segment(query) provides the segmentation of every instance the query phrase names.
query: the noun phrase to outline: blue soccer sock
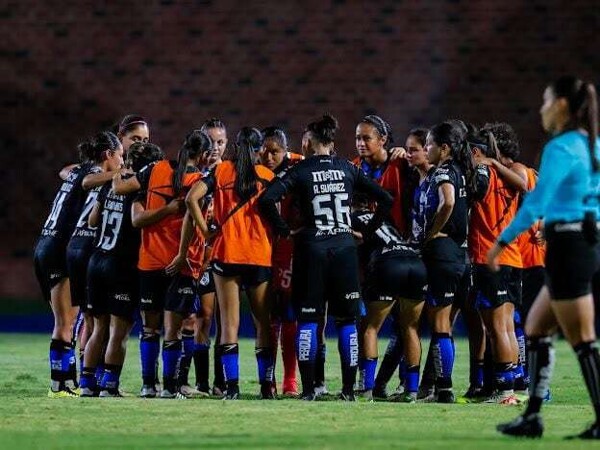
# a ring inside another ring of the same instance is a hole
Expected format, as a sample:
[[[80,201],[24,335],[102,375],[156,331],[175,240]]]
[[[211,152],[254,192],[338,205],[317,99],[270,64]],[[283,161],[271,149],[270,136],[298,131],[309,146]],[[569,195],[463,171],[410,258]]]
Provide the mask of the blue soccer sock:
[[[433,348],[434,364],[436,371],[436,388],[441,389],[452,389],[452,374],[455,354],[454,353],[454,346],[449,333],[432,333],[432,344]]]
[[[255,353],[257,362],[258,374],[259,383],[262,385],[267,384],[271,385],[273,383],[274,369],[274,353],[272,347],[255,347]]]
[[[221,344],[221,359],[223,366],[223,370],[228,392],[232,391],[239,390],[239,347],[237,343],[232,344]]]
[[[358,365],[358,334],[355,320],[338,323],[338,349],[340,354],[342,367],[342,393],[353,393],[356,377]]]
[[[156,379],[156,369],[160,352],[160,335],[152,331],[143,331],[140,338],[140,353],[142,374],[143,384],[146,385],[154,386]]]
[[[97,388],[96,367],[83,367],[81,372],[80,381],[80,388],[84,389],[85,388],[95,391]]]
[[[71,344],[62,340],[52,339],[50,344],[49,355],[50,372],[52,385],[52,389],[56,391],[62,388],[68,376],[69,370],[70,358]]]
[[[107,390],[111,392],[118,390],[119,386],[120,376],[123,366],[121,365],[106,364],[104,374],[100,386],[101,390]]]
[[[182,343],[180,339],[175,339],[177,340],[164,341],[162,351],[163,373],[163,388],[173,393],[177,390],[177,375],[178,367],[182,352]]]
[[[365,391],[373,390],[375,383],[375,375],[377,366],[378,358],[377,357],[373,358],[361,358],[361,362],[362,370],[364,370],[364,387]]]
[[[405,387],[405,391],[409,393],[417,393],[419,385],[419,379],[420,365],[415,365],[413,366],[407,366],[406,370]]]
[[[527,352],[526,347],[526,338],[521,317],[519,312],[515,310],[514,315],[514,322],[515,334],[518,345],[518,359],[517,368],[518,372],[515,372],[515,389],[522,390],[528,389],[529,383],[529,377],[527,369],[527,365],[526,356]]]
[[[499,391],[512,391],[514,388],[514,380],[513,363],[496,363],[494,366],[494,378],[496,389]]]
[[[314,391],[315,381],[315,365],[317,357],[317,332],[318,324],[315,322],[299,322],[297,330],[296,349],[297,353],[298,363],[303,389],[303,394],[309,394]]]
[[[484,360],[472,359],[470,361],[470,373],[469,377],[470,387],[477,388],[482,388],[484,384]]]

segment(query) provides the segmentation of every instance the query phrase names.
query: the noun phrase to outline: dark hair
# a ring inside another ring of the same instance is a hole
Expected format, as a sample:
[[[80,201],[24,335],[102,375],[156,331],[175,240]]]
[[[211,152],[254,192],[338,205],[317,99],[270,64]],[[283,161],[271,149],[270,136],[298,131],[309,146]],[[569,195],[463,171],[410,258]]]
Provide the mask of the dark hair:
[[[565,98],[568,104],[570,116],[570,121],[567,125],[567,129],[573,129],[582,128],[586,130],[588,134],[588,141],[590,156],[592,163],[593,171],[598,171],[600,167],[594,153],[595,145],[598,134],[598,102],[595,88],[592,83],[585,82],[573,76],[563,76],[549,86],[557,98]]]
[[[486,157],[490,158],[497,159],[498,155],[498,150],[494,134],[488,129],[478,129],[473,126],[469,126],[469,132],[466,137],[467,143],[471,152],[474,147],[480,149]]]
[[[279,127],[274,126],[270,126],[265,128],[262,130],[263,140],[272,139],[282,148],[287,150],[288,146],[288,142],[287,137],[283,129]]]
[[[125,116],[118,122],[112,127],[112,131],[116,134],[120,134],[122,135],[134,129],[139,126],[148,126],[147,120],[143,117],[138,115],[131,114]]]
[[[391,127],[388,122],[387,122],[379,116],[375,115],[367,115],[362,119],[360,123],[370,124],[375,127],[378,133],[382,137],[387,137],[386,141],[383,148],[387,150],[391,148],[394,142],[394,140]]]
[[[434,142],[439,146],[446,144],[450,149],[450,153],[452,157],[458,164],[466,178],[466,186],[469,198],[476,192],[475,166],[469,146],[465,138],[467,136],[465,123],[453,120],[443,122],[436,125],[431,128],[430,133]]]
[[[220,128],[226,130],[226,127],[223,121],[217,118],[208,118],[202,125],[200,129],[202,131],[206,132],[208,129],[213,128]]]
[[[416,127],[418,128],[414,128],[409,131],[408,136],[414,136],[417,140],[421,146],[425,146],[427,134],[429,133],[429,129],[421,127]]]
[[[187,167],[187,163],[190,158],[198,158],[206,151],[210,150],[213,144],[208,134],[196,128],[187,135],[178,153],[177,166],[173,174],[172,181],[173,190],[176,197],[180,194],[183,188],[183,178]]]
[[[338,129],[338,120],[328,113],[323,115],[321,119],[310,123],[307,126],[305,132],[310,132],[310,138],[322,145],[328,145],[334,142],[336,132]]]
[[[495,123],[486,123],[483,128],[483,130],[488,130],[493,133],[499,151],[501,155],[516,161],[519,159],[520,153],[520,146],[517,134],[510,124],[497,122]]]
[[[132,170],[137,173],[144,167],[151,163],[165,158],[164,152],[156,145],[151,143],[135,142],[130,147],[127,156],[127,161]]]
[[[254,163],[254,154],[261,148],[263,141],[262,133],[256,128],[252,127],[243,127],[238,133],[236,139],[236,152],[233,160],[236,174],[234,189],[238,197],[243,201],[247,200],[257,192],[257,187],[258,177],[255,170]]]
[[[78,146],[79,159],[83,162],[93,162],[98,163],[103,161],[103,154],[107,151],[114,151],[122,144],[116,135],[110,131],[103,131],[88,139],[82,142]]]

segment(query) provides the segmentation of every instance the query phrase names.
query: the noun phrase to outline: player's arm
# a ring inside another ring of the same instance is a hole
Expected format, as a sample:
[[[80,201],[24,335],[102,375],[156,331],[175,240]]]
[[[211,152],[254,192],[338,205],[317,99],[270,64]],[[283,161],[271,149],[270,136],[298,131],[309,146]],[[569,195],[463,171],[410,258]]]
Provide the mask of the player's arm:
[[[438,187],[439,205],[434,217],[432,226],[429,233],[426,238],[426,241],[436,237],[449,219],[452,213],[455,203],[455,189],[452,183],[447,182],[442,184]]]
[[[88,223],[89,227],[94,228],[100,225],[103,207],[103,203],[97,200],[88,217]]]
[[[382,224],[384,220],[390,213],[393,203],[393,197],[385,190],[371,179],[366,176],[359,168],[355,167],[356,185],[356,189],[366,194],[372,199],[376,201],[377,205],[373,217],[366,228],[363,234],[373,234]]]
[[[205,179],[199,181],[193,185],[186,197],[185,202],[192,219],[204,237],[207,238],[211,237],[211,232],[203,215],[200,203],[208,192],[209,188],[205,180],[209,183],[213,183],[207,179],[212,178],[210,176]]]
[[[259,198],[258,203],[259,210],[263,216],[269,223],[276,234],[283,237],[289,236],[291,231],[288,225],[281,215],[277,204],[292,188],[296,182],[296,171],[292,169],[281,178],[276,177]]]
[[[120,171],[103,171],[101,172],[91,173],[85,176],[82,181],[82,186],[85,191],[90,190],[94,188],[102,185],[107,182],[112,180],[113,178]]]
[[[61,169],[59,173],[59,177],[64,181],[66,180],[69,174],[74,168],[78,166],[78,164],[69,164]]]
[[[528,181],[526,172],[523,173],[519,170],[512,169],[505,166],[499,161],[495,159],[492,159],[492,165],[497,171],[499,175],[511,188],[517,190],[515,191],[523,192],[527,191],[527,183]]]
[[[183,206],[183,201],[180,199],[175,199],[165,205],[156,209],[147,210],[142,201],[134,201],[132,204],[131,214],[132,224],[135,228],[143,228],[154,224],[160,221],[169,215],[176,214],[182,210]]]
[[[165,268],[166,273],[171,276],[173,276],[180,272],[181,269],[187,261],[187,254],[194,232],[194,225],[193,220],[189,211],[187,211],[183,220],[178,253],[174,258]]]

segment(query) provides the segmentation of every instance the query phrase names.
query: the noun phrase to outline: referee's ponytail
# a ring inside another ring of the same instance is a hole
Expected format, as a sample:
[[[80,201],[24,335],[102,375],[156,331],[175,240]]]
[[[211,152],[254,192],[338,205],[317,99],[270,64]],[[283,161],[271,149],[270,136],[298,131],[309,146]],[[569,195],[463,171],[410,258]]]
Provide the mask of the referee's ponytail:
[[[591,161],[594,172],[600,171],[600,164],[595,155],[595,145],[598,134],[598,102],[596,90],[593,83],[587,83],[573,76],[563,76],[549,86],[557,98],[565,98],[568,104],[570,119],[566,129],[574,129],[581,128],[586,130],[588,134],[588,142]]]

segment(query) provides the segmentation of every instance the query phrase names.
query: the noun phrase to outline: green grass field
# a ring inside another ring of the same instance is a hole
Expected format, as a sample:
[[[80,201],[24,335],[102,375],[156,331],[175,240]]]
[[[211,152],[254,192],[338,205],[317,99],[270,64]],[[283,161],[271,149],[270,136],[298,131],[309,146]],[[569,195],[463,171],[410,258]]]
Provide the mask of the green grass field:
[[[545,407],[546,435],[541,441],[514,440],[495,433],[495,423],[515,417],[520,408],[491,405],[449,405],[421,404],[316,402],[306,403],[297,400],[259,401],[254,399],[258,389],[252,341],[241,341],[241,389],[245,399],[233,403],[215,399],[169,400],[143,400],[134,396],[118,399],[50,399],[46,398],[48,371],[47,356],[48,338],[42,335],[0,334],[0,448],[12,449],[41,448],[67,449],[72,448],[139,448],[150,449],[173,448],[375,448],[403,447],[412,449],[453,448],[526,448],[555,449],[600,447],[600,443],[562,440],[567,435],[581,431],[592,420],[592,412],[575,357],[564,342],[558,343],[558,361],[553,384],[553,401]],[[136,339],[132,339],[127,363],[122,379],[122,388],[133,395],[139,388],[139,362]],[[458,341],[455,385],[459,394],[467,387],[467,350],[465,341]],[[340,387],[340,374],[335,341],[329,344],[327,376],[330,391],[335,392]]]

